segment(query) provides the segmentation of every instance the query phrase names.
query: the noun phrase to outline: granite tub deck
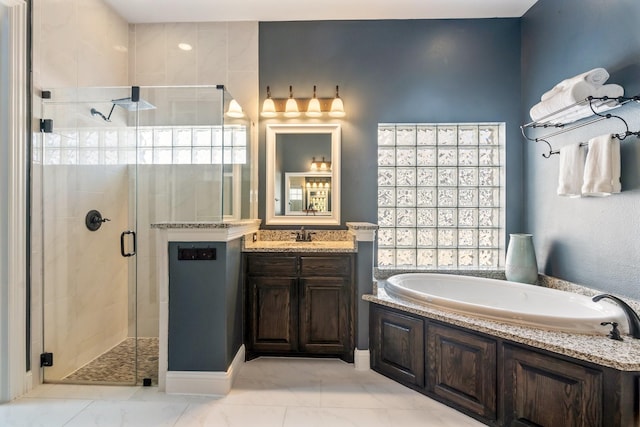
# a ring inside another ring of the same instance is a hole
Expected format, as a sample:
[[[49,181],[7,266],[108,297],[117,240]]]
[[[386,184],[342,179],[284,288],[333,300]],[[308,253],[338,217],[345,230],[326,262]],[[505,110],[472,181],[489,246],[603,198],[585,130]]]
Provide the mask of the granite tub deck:
[[[625,335],[622,342],[611,339],[604,335],[588,335],[551,331],[482,319],[411,302],[395,298],[386,293],[383,286],[374,286],[374,294],[363,295],[363,300],[465,328],[526,345],[623,371],[640,371],[640,340]],[[540,276],[539,285],[564,290],[590,296],[600,293],[591,289],[545,276]],[[634,301],[624,298],[636,311],[640,305]],[[486,275],[498,278],[501,273],[491,273]],[[385,278],[393,274],[383,273],[379,275]],[[385,280],[376,275],[379,281]]]
[[[242,248],[243,252],[311,252],[334,253],[344,253],[357,252],[357,242],[353,233],[347,230],[311,230],[307,230],[312,233],[312,241],[306,242],[299,242],[295,241],[295,233],[299,230],[260,230],[254,234],[256,239],[254,242],[253,234],[244,236]]]

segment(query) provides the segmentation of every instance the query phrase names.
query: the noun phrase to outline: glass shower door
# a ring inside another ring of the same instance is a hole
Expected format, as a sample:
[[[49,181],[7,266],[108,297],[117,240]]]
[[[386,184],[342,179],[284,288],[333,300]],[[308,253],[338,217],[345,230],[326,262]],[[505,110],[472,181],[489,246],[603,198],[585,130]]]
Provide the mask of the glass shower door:
[[[250,198],[252,182],[250,135],[252,127],[248,117],[226,117],[224,113],[232,99],[223,86],[186,86],[180,87],[87,88],[55,91],[42,105],[44,122],[34,152],[34,181],[41,187],[40,207],[33,211],[41,213],[44,314],[44,352],[53,354],[53,364],[44,368],[45,382],[58,382],[156,385],[158,380],[159,306],[158,275],[167,273],[158,263],[157,232],[151,225],[164,222],[218,222],[248,218],[253,208]]]
[[[114,101],[131,97],[131,88],[80,89],[52,91],[50,99],[43,100],[41,143],[34,167],[41,187],[41,230],[44,313],[44,382],[55,382],[117,384],[136,384],[136,378],[136,231],[136,106],[120,105]]]

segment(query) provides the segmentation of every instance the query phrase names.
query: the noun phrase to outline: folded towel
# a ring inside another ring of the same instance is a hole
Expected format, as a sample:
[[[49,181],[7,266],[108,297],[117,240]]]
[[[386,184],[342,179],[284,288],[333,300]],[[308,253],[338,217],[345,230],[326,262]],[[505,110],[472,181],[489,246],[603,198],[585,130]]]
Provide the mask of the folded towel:
[[[542,121],[552,123],[570,123],[564,120],[569,117],[573,121],[586,117],[593,114],[588,104],[584,105],[574,106],[577,102],[583,101],[590,96],[597,97],[608,97],[614,99],[624,95],[624,88],[616,84],[611,84],[600,86],[595,86],[585,81],[581,81],[533,106],[530,111],[531,118],[535,121]],[[600,112],[605,111],[618,104],[614,100],[601,103],[598,103]]]
[[[571,78],[566,79],[557,84],[550,90],[546,92],[542,95],[541,100],[543,101],[566,89],[581,81],[585,81],[590,84],[596,86],[601,86],[608,80],[609,74],[605,68],[595,68],[591,70],[580,74]]]
[[[559,175],[557,193],[560,196],[571,197],[573,198],[582,196],[581,188],[583,183],[584,168],[586,152],[585,148],[579,143],[560,147],[559,171]]]
[[[621,104],[613,100],[605,101],[595,100],[592,101],[593,111],[589,105],[589,104],[576,106],[563,110],[562,113],[555,114],[548,119],[552,123],[565,123],[563,124],[571,123],[594,114],[594,111],[599,114],[603,114],[621,106]]]
[[[582,192],[586,196],[607,196],[621,191],[620,174],[620,141],[608,134],[593,138],[589,142],[585,165]]]

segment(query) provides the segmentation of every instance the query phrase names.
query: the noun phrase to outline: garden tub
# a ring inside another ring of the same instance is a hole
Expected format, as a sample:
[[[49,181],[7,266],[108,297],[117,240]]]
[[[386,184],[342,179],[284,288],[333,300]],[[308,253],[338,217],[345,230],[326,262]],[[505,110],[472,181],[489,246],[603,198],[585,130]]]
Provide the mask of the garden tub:
[[[393,276],[386,280],[383,286],[387,293],[394,298],[444,310],[452,311],[471,316],[542,329],[585,334],[605,334],[612,329],[610,325],[602,326],[601,322],[617,322],[622,332],[626,332],[628,328],[624,311],[614,303],[605,300],[593,302],[591,297],[554,289],[502,280],[450,274],[420,273],[407,273]]]

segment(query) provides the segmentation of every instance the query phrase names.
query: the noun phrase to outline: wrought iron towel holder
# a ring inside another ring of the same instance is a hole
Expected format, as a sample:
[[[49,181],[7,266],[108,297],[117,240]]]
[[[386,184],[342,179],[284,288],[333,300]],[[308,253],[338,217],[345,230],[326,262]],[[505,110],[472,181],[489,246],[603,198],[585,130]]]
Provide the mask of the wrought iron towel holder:
[[[531,122],[524,125],[520,126],[522,134],[527,140],[535,142],[543,142],[547,144],[550,152],[541,154],[544,158],[548,158],[555,154],[559,154],[559,150],[554,150],[547,139],[606,119],[615,118],[619,119],[624,124],[626,131],[622,133],[612,134],[612,136],[622,141],[628,137],[634,135],[640,139],[640,131],[633,132],[629,130],[628,123],[620,116],[609,113],[603,114],[596,111],[594,104],[602,105],[607,102],[614,101],[620,106],[632,101],[640,102],[640,94],[633,97],[621,97],[615,98],[590,96],[582,100],[563,108],[543,117],[538,121]],[[588,104],[594,116],[585,122],[581,122],[568,127],[568,123],[551,123],[548,121],[551,117],[555,117],[561,113],[570,110],[575,107]],[[558,130],[542,137],[533,138],[527,135],[525,129],[529,128],[554,128]],[[580,146],[586,146],[586,143],[581,143]]]

